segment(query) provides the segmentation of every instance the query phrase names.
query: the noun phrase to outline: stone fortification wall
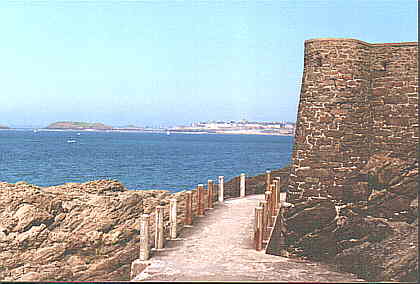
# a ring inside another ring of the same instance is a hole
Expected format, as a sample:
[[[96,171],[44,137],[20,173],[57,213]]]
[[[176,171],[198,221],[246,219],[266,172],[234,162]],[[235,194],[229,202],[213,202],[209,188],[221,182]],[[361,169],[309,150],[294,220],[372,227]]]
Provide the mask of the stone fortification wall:
[[[337,199],[342,199],[351,188],[348,177],[350,173],[363,167],[372,154],[390,150],[394,156],[402,158],[415,157],[418,137],[418,96],[417,43],[379,44],[369,44],[355,39],[314,39],[305,42],[304,68],[300,98],[289,186],[291,198],[304,194],[309,196],[330,195]]]
[[[415,156],[416,148],[418,144],[419,131],[418,124],[418,60],[417,56],[418,52],[417,43],[412,44],[386,45],[375,46],[372,50],[371,85],[371,93],[370,106],[372,114],[373,123],[372,128],[372,154],[384,151],[392,151],[396,157],[406,159]]]

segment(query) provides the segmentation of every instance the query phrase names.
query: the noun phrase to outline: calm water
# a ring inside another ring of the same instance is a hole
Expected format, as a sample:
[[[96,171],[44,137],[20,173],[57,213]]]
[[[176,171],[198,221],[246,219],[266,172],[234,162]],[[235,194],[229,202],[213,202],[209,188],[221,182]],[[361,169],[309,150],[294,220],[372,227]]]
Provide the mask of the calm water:
[[[235,135],[209,135],[140,133],[92,132],[72,132],[20,131],[0,131],[0,180],[12,183],[24,181],[41,186],[59,185],[68,182],[83,182],[99,179],[117,179],[130,189],[167,189],[175,191],[192,188],[199,183],[207,183],[208,179],[217,180],[218,175],[225,175],[225,181],[244,172],[248,175],[263,173],[267,169],[279,168],[289,163],[293,137],[277,136]],[[73,139],[76,143],[68,143]]]

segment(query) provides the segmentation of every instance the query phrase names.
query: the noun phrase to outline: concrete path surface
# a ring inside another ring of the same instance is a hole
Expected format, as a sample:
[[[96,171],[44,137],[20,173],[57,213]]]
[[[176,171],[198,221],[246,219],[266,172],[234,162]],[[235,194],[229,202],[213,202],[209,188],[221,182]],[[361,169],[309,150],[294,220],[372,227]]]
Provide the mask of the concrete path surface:
[[[351,274],[335,272],[326,265],[265,254],[264,251],[256,251],[253,247],[253,235],[254,209],[257,205],[259,200],[263,200],[263,195],[251,195],[244,198],[230,199],[223,204],[216,204],[214,209],[206,210],[206,217],[195,217],[193,225],[183,229],[176,240],[167,241],[163,250],[154,250],[151,257],[149,266],[132,281],[264,281],[287,282],[293,281],[318,282],[349,282],[364,281]]]

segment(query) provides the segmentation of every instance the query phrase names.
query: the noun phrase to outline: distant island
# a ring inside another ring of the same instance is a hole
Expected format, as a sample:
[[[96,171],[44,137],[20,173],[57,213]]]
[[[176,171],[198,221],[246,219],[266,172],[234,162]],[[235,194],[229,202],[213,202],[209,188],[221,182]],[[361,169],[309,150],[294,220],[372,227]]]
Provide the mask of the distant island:
[[[128,131],[161,133],[165,132],[168,134],[174,133],[197,134],[242,134],[265,135],[284,135],[289,136],[294,135],[295,127],[295,123],[291,122],[259,122],[243,120],[239,121],[213,121],[193,123],[187,126],[161,127],[143,127],[132,125],[114,127],[101,123],[77,122],[63,121],[50,124],[43,130],[67,130],[90,131],[117,131],[124,132]]]
[[[111,130],[114,128],[111,126],[109,126],[102,123],[96,123],[80,122],[76,122],[65,121],[61,122],[56,122],[51,124],[46,127],[46,129],[65,130]]]
[[[5,126],[0,124],[0,129],[11,129],[9,127]]]

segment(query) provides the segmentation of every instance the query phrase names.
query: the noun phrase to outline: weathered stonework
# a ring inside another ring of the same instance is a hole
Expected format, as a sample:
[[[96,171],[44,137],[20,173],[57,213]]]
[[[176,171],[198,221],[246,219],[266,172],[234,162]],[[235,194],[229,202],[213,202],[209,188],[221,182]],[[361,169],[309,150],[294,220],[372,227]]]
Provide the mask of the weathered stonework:
[[[314,39],[305,41],[304,68],[295,137],[295,142],[292,158],[292,165],[289,182],[290,197],[303,195],[314,196],[332,195],[336,199],[342,199],[354,185],[368,187],[368,182],[361,183],[356,180],[347,178],[350,173],[363,167],[371,155],[381,152],[392,152],[393,156],[403,159],[415,157],[419,137],[418,114],[418,67],[417,62],[418,46],[417,42],[376,44],[371,44],[353,39]]]

